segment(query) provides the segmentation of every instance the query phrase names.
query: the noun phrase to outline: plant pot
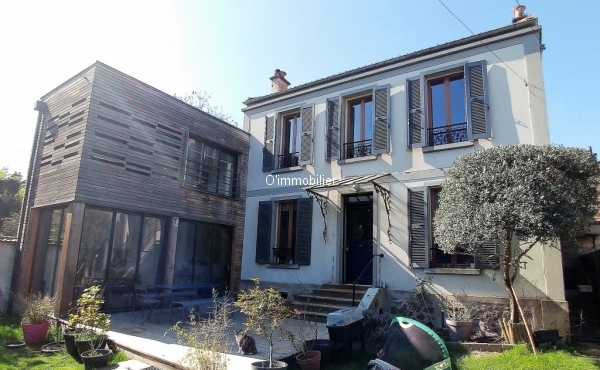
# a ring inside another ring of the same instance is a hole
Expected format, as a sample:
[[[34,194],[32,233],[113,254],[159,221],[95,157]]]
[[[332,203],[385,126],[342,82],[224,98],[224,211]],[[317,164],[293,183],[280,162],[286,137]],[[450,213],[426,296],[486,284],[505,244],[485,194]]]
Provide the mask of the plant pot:
[[[301,353],[296,356],[296,360],[298,364],[302,370],[320,370],[321,351],[316,350],[307,351],[307,355],[305,359],[302,353]]]
[[[43,342],[45,340],[48,330],[50,326],[50,322],[48,321],[41,324],[26,324],[22,323],[23,334],[25,343],[28,345],[38,344]]]
[[[81,353],[81,357],[86,369],[93,369],[102,368],[107,366],[112,354],[112,350],[108,349],[99,349],[95,350],[92,350]]]
[[[105,338],[98,339],[92,340],[80,340],[76,338],[75,341],[76,346],[80,357],[82,353],[93,350],[94,349],[103,349],[105,344]]]
[[[469,338],[471,330],[473,326],[473,321],[463,322],[450,320],[446,319],[445,322],[449,329],[450,338],[452,342],[465,341]]]
[[[47,354],[55,354],[61,351],[65,348],[65,344],[61,341],[62,342],[53,342],[46,344],[41,347],[41,352]]]
[[[68,329],[64,331],[63,332],[63,336],[65,344],[68,354],[72,356],[77,362],[81,363],[82,361],[80,356],[75,341],[75,337],[77,333],[77,331],[73,329]]]
[[[269,367],[269,361],[267,360],[265,361],[259,361],[251,363],[251,370],[256,370],[273,369],[273,368],[285,370],[287,369],[287,363],[286,363],[282,361],[273,361],[273,367]]]
[[[331,358],[332,351],[334,343],[332,340],[326,339],[318,339],[314,340],[310,340],[306,341],[306,348],[310,348],[321,352],[320,368],[325,369],[328,365]]]

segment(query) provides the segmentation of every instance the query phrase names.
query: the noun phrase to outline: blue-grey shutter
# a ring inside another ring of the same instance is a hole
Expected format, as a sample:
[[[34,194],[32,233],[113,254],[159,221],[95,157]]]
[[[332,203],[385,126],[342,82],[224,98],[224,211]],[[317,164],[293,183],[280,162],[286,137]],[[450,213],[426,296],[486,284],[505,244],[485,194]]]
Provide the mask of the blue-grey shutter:
[[[389,84],[384,86],[378,86],[373,89],[373,97],[374,101],[372,133],[373,143],[373,147],[372,154],[378,154],[389,152],[390,130],[390,88]]]
[[[263,165],[262,172],[270,171],[274,169],[275,160],[274,155],[275,141],[274,143],[275,135],[275,123],[274,116],[265,116],[265,133],[264,137],[263,160]]]
[[[407,96],[407,126],[408,148],[425,147],[426,132],[425,127],[425,116],[423,112],[422,82],[420,77],[408,78],[406,82]]]
[[[326,136],[326,160],[331,161],[340,159],[340,100],[339,98],[327,99],[327,113]]]
[[[479,249],[479,256],[475,256],[475,267],[481,269],[486,268],[490,268],[499,269],[499,250],[497,241],[490,241],[492,242],[484,243]]]
[[[314,115],[314,104],[304,105],[301,110],[301,119],[302,121],[301,126],[302,132],[300,142],[301,147],[300,150],[300,157],[298,163],[300,165],[304,165],[312,163],[313,143],[313,137]]]
[[[312,198],[300,198],[297,202],[296,227],[296,240],[295,263],[299,265],[310,265],[311,259],[312,220]]]
[[[485,60],[472,63],[467,63],[465,66],[466,90],[467,108],[467,126],[468,134],[471,139],[487,138],[491,136],[491,130],[489,116],[489,110],[487,88],[487,73]]]
[[[258,209],[256,252],[255,262],[258,264],[266,264],[270,262],[271,234],[272,212],[272,202],[268,201],[260,201]]]
[[[409,256],[410,260],[409,267],[424,268],[428,267],[427,261],[428,261],[427,245],[426,240],[426,224],[425,203],[424,190],[413,190],[409,189],[408,205],[409,215]]]

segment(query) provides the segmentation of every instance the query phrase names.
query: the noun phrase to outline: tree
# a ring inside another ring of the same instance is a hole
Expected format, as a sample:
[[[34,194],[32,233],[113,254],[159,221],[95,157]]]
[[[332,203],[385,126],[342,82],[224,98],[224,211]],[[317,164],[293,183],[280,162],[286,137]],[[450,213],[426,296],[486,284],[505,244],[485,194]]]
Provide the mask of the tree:
[[[500,256],[492,256],[496,266],[501,267],[503,280],[510,302],[510,318],[513,323],[518,323],[520,307],[513,285],[523,258],[530,258],[527,254],[532,248],[561,240],[572,240],[578,233],[587,228],[599,208],[598,189],[600,182],[600,168],[594,154],[583,149],[548,145],[541,146],[529,145],[501,146],[459,157],[446,174],[440,195],[440,205],[434,220],[434,235],[439,248],[448,253],[465,253],[484,257],[483,244],[496,240],[500,245]]]
[[[236,121],[228,114],[224,112],[222,107],[218,105],[214,105],[210,103],[210,99],[212,95],[205,91],[193,91],[190,93],[185,93],[182,97],[174,93],[174,97],[181,100],[186,103],[195,107],[211,115],[235,126],[238,126]]]
[[[12,236],[16,236],[15,219],[17,228],[18,226],[18,221],[24,194],[24,182],[20,173],[16,172],[10,175],[7,167],[0,168],[0,235]]]

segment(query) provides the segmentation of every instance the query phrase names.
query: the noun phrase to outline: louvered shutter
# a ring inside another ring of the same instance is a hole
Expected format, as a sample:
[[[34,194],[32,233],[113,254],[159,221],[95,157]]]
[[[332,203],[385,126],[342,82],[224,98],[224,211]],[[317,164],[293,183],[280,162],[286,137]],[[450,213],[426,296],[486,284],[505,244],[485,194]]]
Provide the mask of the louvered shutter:
[[[373,139],[373,148],[372,153],[375,154],[385,153],[389,152],[390,120],[390,97],[389,93],[390,89],[389,85],[384,86],[378,86],[373,89],[374,108],[373,111],[373,126],[372,124],[373,131],[372,135]]]
[[[296,227],[296,252],[295,263],[299,265],[310,265],[311,259],[311,249],[312,227],[312,198],[300,198],[297,202]]]
[[[301,126],[302,132],[300,142],[301,147],[300,150],[300,157],[298,163],[300,165],[304,165],[312,163],[313,141],[314,111],[314,105],[310,104],[302,107],[301,112],[301,119],[302,121]]]
[[[407,126],[408,148],[413,148],[425,146],[426,135],[424,114],[422,109],[423,105],[421,78],[419,77],[407,79],[406,85],[407,89]]]
[[[340,159],[340,101],[339,97],[334,99],[328,99],[327,104],[326,146],[326,160],[331,161]]]
[[[409,228],[410,234],[409,245],[410,267],[423,268],[428,267],[428,257],[426,239],[425,200],[423,190],[413,190],[409,189],[409,202],[408,206],[409,212]]]
[[[264,137],[263,160],[263,172],[270,171],[274,169],[275,160],[274,156],[275,140],[275,123],[274,116],[265,116],[265,133]]]
[[[489,119],[489,112],[487,92],[487,82],[486,61],[478,61],[480,62],[468,63],[465,65],[466,87],[467,109],[467,129],[471,139],[487,138],[491,136],[491,129]]]
[[[499,252],[498,243],[494,241],[490,241],[492,242],[485,243],[479,248],[479,252],[480,256],[475,257],[475,267],[480,269],[487,268],[492,268],[496,269],[499,268],[498,261],[499,263]]]
[[[271,234],[272,212],[272,202],[268,201],[260,201],[258,209],[256,251],[256,255],[255,262],[258,264],[266,264],[270,262]]]

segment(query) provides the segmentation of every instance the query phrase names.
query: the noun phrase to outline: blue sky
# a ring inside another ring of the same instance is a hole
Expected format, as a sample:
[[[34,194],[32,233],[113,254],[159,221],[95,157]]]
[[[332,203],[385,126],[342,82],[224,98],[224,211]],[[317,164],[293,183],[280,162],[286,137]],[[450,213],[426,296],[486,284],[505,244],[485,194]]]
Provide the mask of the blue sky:
[[[263,95],[270,92],[270,77],[276,68],[286,71],[292,86],[417,50],[471,35],[437,0],[403,1],[364,1],[344,0],[296,1],[236,0],[203,1],[107,0],[101,2],[51,1],[3,2],[0,6],[0,108],[0,165],[25,173],[27,169],[37,114],[32,109],[35,100],[91,64],[99,60],[170,94],[202,89],[212,94],[212,103],[219,105],[241,125],[243,102],[249,96]],[[547,47],[542,56],[551,139],[552,143],[589,148],[600,151],[599,100],[600,73],[594,71],[595,62],[599,62],[597,17],[600,13],[600,1],[558,1],[528,0],[519,2],[527,6],[526,13],[538,17],[543,29],[542,41]],[[515,0],[442,0],[475,34],[510,24]]]

